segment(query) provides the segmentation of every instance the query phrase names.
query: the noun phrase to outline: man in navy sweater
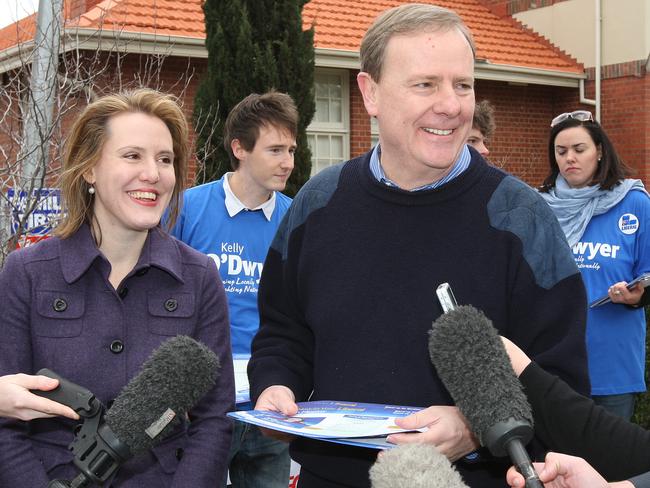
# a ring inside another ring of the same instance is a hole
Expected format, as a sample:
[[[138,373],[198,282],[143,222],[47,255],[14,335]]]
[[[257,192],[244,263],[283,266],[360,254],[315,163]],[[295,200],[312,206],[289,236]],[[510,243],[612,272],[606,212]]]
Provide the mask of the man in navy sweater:
[[[481,488],[504,487],[508,464],[477,450],[478,442],[436,374],[427,354],[427,332],[442,311],[434,295],[439,283],[449,282],[460,304],[471,304],[484,311],[503,335],[510,338],[540,364],[585,394],[589,391],[584,340],[586,299],[583,284],[559,225],[542,199],[522,182],[489,165],[465,143],[471,127],[474,108],[474,47],[470,32],[455,13],[435,6],[408,4],[386,11],[376,19],[363,39],[358,83],[367,111],[379,124],[379,145],[365,155],[319,173],[304,186],[294,200],[272,244],[264,266],[259,293],[261,324],[253,343],[248,372],[256,408],[295,414],[296,402],[308,400],[342,400],[428,407],[399,423],[405,429],[428,428],[425,432],[394,434],[388,438],[394,443],[430,442],[454,462],[468,485]],[[291,456],[301,464],[300,488],[369,487],[368,470],[377,455],[374,450],[298,438],[291,443]]]

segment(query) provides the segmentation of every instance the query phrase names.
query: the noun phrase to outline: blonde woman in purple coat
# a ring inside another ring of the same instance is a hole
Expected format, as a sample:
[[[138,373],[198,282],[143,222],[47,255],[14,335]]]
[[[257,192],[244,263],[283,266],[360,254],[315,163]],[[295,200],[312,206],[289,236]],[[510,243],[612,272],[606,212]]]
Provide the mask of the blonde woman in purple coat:
[[[93,392],[107,407],[157,346],[173,335],[188,335],[210,347],[218,357],[222,366],[215,386],[190,412],[190,418],[156,448],[123,464],[108,486],[119,488],[178,487],[213,488],[225,474],[231,432],[226,413],[233,408],[234,390],[227,307],[224,289],[213,261],[173,238],[160,228],[161,217],[168,207],[172,223],[178,213],[179,195],[185,185],[189,154],[187,122],[180,108],[171,97],[146,89],[99,98],[82,112],[70,131],[60,185],[66,214],[53,237],[9,255],[0,274],[0,287],[4,294],[3,312],[0,317],[0,376],[17,372],[32,374],[44,366]],[[59,417],[25,421],[0,419],[0,486],[45,487],[52,479],[73,479],[77,474],[67,447],[73,438],[73,422],[67,418]]]

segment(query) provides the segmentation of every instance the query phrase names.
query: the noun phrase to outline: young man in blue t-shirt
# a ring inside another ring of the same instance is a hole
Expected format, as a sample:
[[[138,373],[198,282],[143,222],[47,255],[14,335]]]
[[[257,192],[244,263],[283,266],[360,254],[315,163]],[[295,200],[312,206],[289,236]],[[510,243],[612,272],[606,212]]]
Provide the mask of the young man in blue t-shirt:
[[[230,157],[233,171],[225,174],[221,179],[185,191],[182,209],[172,234],[196,249],[207,254],[215,260],[228,297],[233,352],[234,358],[249,358],[252,339],[259,327],[257,291],[265,257],[278,227],[291,202],[290,198],[280,193],[284,189],[294,166],[298,113],[294,103],[289,95],[273,91],[261,95],[255,94],[249,95],[236,105],[227,117],[224,130],[224,146]],[[229,464],[229,472],[233,486],[245,488],[284,488],[288,486],[290,463],[287,444],[262,435],[256,426],[235,422]],[[251,409],[250,403],[245,398],[243,403],[238,403],[239,409]]]

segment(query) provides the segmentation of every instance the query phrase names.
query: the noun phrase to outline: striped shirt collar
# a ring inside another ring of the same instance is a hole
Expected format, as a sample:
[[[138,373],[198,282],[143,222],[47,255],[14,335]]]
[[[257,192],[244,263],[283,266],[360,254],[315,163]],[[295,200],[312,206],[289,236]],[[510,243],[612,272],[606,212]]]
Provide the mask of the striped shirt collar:
[[[410,190],[411,192],[434,189],[444,185],[458,176],[468,168],[471,160],[471,155],[467,146],[468,145],[464,145],[459,156],[451,170],[446,176],[441,179],[425,185]],[[378,143],[373,149],[370,159],[370,169],[376,180],[390,187],[399,188],[399,186],[386,177],[380,162],[381,149]]]

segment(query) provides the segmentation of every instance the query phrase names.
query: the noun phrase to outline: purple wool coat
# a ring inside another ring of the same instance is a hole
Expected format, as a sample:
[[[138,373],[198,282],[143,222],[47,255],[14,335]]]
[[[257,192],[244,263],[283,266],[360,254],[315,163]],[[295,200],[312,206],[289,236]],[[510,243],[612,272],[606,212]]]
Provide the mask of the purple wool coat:
[[[234,387],[227,302],[221,279],[212,260],[156,228],[150,231],[137,264],[116,291],[109,282],[110,265],[97,248],[87,225],[68,239],[51,238],[9,255],[0,273],[0,286],[3,296],[0,318],[0,375],[22,372],[32,374],[45,367],[90,390],[105,405],[115,398],[160,343],[179,334],[190,336],[211,348],[218,356],[221,366],[216,386],[190,411],[191,422],[185,422],[162,443],[143,455],[133,458],[120,468],[111,485],[120,488],[176,487],[215,488],[225,475],[231,438],[231,423],[225,414],[234,408]],[[51,479],[72,479],[78,474],[67,447],[73,438],[73,420],[54,418],[28,422],[0,419],[0,487],[45,488]],[[176,300],[177,307],[165,306],[168,299]]]

